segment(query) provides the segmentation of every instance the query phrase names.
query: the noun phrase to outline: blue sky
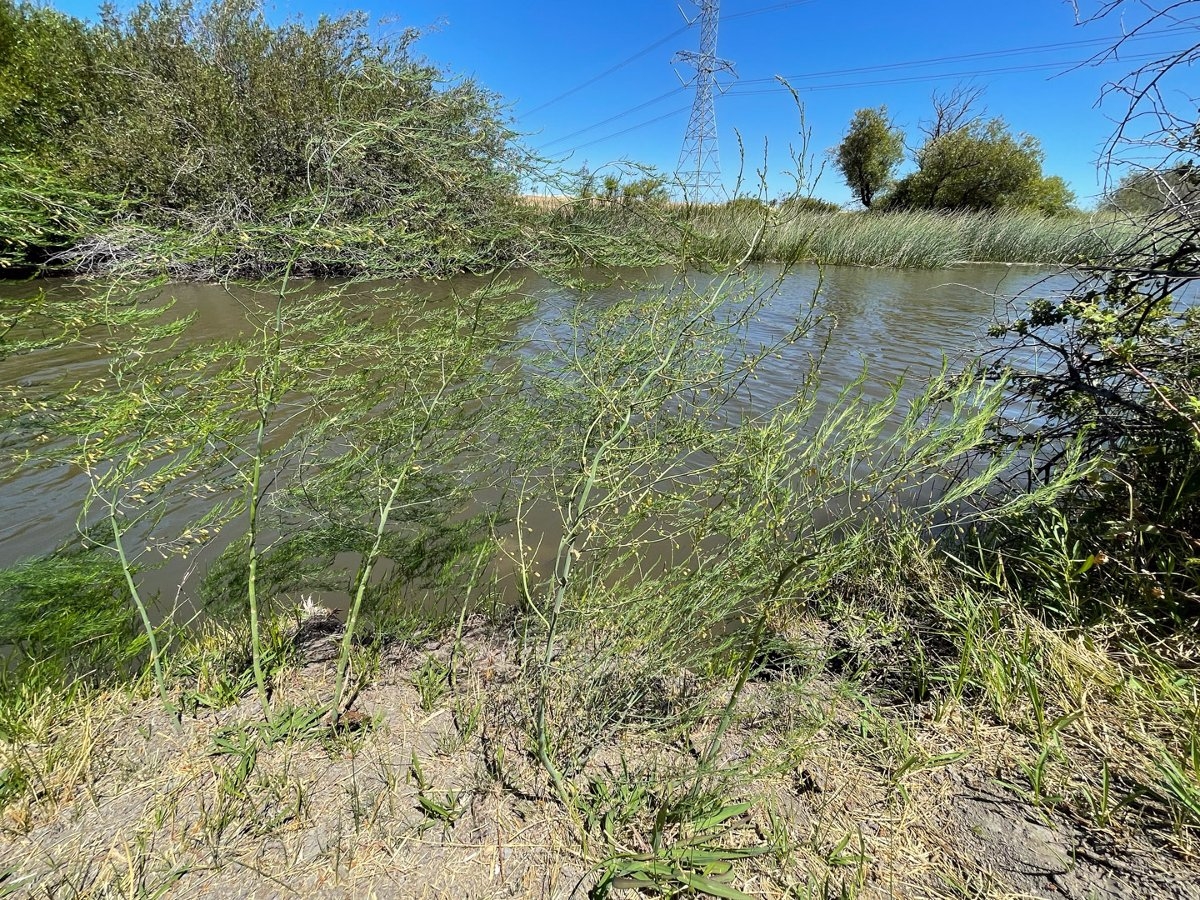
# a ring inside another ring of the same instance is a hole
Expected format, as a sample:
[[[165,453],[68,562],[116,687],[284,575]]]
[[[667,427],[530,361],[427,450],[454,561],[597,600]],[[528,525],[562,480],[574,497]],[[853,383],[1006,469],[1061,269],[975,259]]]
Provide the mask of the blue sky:
[[[1139,63],[1137,57],[1178,44],[1178,36],[1152,36],[1130,44],[1121,61],[1101,66],[1075,67],[1103,48],[1123,27],[1120,17],[1078,26],[1071,4],[1057,0],[1009,0],[989,3],[958,0],[915,0],[905,3],[876,0],[722,0],[718,53],[734,64],[738,78],[725,78],[716,105],[723,176],[731,190],[739,167],[738,134],[746,148],[745,171],[753,182],[767,146],[768,193],[775,196],[791,188],[791,150],[798,147],[798,114],[792,98],[772,80],[785,75],[801,95],[818,165],[838,142],[856,108],[884,104],[915,141],[918,122],[929,115],[931,93],[961,84],[984,87],[986,111],[1039,138],[1045,151],[1045,172],[1064,176],[1085,206],[1100,192],[1104,180],[1095,163],[1120,104],[1097,105],[1103,85]],[[448,73],[473,78],[502,96],[526,141],[574,170],[585,163],[594,171],[619,160],[634,160],[670,172],[676,167],[692,97],[680,80],[691,72],[670,62],[674,52],[698,47],[699,27],[688,28],[675,0],[599,0],[589,3],[539,3],[472,0],[414,0],[335,3],[318,0],[280,0],[271,6],[280,17],[362,9],[381,21],[381,31],[414,25],[426,32],[416,49]],[[850,203],[850,194],[828,164],[814,193],[839,203]],[[55,0],[56,7],[88,18],[97,6],[87,0]],[[1130,3],[1125,25],[1137,24],[1145,16],[1139,4]],[[616,70],[556,102],[550,102],[615,66]],[[682,9],[695,14],[696,4],[683,0]]]

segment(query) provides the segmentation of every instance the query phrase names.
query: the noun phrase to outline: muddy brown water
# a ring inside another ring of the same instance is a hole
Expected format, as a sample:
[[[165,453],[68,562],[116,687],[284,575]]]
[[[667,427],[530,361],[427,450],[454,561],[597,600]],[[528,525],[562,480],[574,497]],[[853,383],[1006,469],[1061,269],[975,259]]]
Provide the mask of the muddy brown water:
[[[799,353],[805,355],[826,339],[820,389],[830,402],[845,385],[867,372],[866,395],[883,398],[896,378],[906,377],[906,393],[913,394],[944,359],[977,354],[988,346],[987,327],[1005,313],[1008,304],[1070,287],[1071,279],[1036,268],[978,265],[938,271],[801,267],[788,271],[764,265],[750,274],[771,287],[771,296],[752,321],[746,336],[751,343],[769,344],[788,332],[800,314],[814,305],[823,322]],[[79,511],[88,486],[82,473],[67,466],[0,469],[0,567],[47,553],[75,538]],[[194,344],[232,338],[248,331],[247,312],[254,295],[214,285],[174,285],[160,290],[161,296],[173,298],[175,314],[196,316],[182,342]],[[19,385],[30,389],[69,384],[103,372],[108,362],[92,345],[80,344],[0,359],[0,385]],[[625,294],[629,288],[609,285],[585,293],[564,289],[527,274],[515,290],[537,299],[535,310],[518,328],[518,344],[535,349],[553,341],[561,332],[561,311],[574,303],[605,303]],[[808,356],[785,353],[765,361],[754,384],[752,404],[766,409],[791,397],[805,372]],[[483,278],[462,278],[434,284],[376,282],[351,288],[359,299],[370,295],[384,305],[404,292],[435,301],[481,286]],[[146,575],[149,588],[177,601],[198,583],[200,565],[195,560],[170,562]],[[76,283],[65,281],[39,284],[0,284],[0,300],[28,295],[40,287],[67,297],[81,289]],[[198,511],[184,507],[173,511],[182,523]],[[671,272],[650,273],[653,280],[670,280]],[[314,281],[314,291],[326,286]]]

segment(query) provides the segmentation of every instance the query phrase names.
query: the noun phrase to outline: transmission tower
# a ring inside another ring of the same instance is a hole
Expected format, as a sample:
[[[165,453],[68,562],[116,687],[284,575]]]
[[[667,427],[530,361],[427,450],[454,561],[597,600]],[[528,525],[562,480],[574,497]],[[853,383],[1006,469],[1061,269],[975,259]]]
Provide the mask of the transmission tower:
[[[719,0],[694,0],[700,11],[701,37],[699,51],[678,51],[671,62],[682,62],[694,66],[695,97],[676,172],[677,178],[683,189],[685,202],[699,203],[715,201],[721,190],[721,181],[715,110],[713,97],[717,72],[735,74],[732,63],[716,56],[717,31],[719,16]]]

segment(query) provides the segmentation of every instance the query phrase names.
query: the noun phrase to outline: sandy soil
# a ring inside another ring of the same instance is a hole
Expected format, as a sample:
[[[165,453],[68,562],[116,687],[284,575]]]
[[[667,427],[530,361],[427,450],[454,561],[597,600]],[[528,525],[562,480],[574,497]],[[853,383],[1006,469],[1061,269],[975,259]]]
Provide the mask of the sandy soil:
[[[252,697],[226,709],[185,716],[181,729],[151,701],[130,701],[71,725],[87,747],[86,762],[44,787],[39,800],[7,808],[0,851],[0,897],[377,897],[432,898],[587,897],[615,863],[653,853],[654,805],[693,773],[715,724],[702,721],[689,732],[628,726],[592,743],[569,778],[577,801],[569,811],[533,759],[522,727],[528,701],[511,645],[478,627],[466,641],[463,672],[452,690],[422,697],[420,668],[429,658],[447,660],[447,642],[395,648],[361,690],[345,733],[306,730],[280,741],[262,740],[252,723],[262,718]],[[753,897],[970,898],[1200,898],[1200,867],[1150,835],[1098,830],[1029,804],[1004,787],[1014,738],[1000,728],[914,716],[898,724],[887,711],[865,718],[862,707],[830,672],[793,672],[784,667],[752,681],[703,787],[750,805],[713,829],[706,846],[758,849],[734,864],[727,884]],[[276,706],[315,704],[330,689],[333,633],[318,628],[300,636],[304,663],[287,675],[275,698]],[[681,884],[667,880],[658,896],[687,896]],[[667,840],[684,841],[682,825]]]

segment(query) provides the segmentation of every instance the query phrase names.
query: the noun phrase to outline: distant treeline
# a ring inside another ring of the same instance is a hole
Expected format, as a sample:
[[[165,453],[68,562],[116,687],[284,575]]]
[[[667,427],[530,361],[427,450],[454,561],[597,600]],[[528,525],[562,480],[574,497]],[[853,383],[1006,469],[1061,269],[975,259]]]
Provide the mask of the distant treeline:
[[[1044,152],[1035,136],[1013,133],[1002,117],[987,118],[979,107],[982,89],[957,88],[947,94],[934,93],[930,119],[919,124],[922,138],[910,153],[914,170],[902,177],[896,177],[909,145],[905,132],[892,121],[885,106],[857,110],[840,145],[833,151],[834,163],[857,201],[866,209],[982,211],[1004,209],[1034,210],[1047,215],[1061,215],[1074,211],[1075,197],[1061,177],[1043,174]]]
[[[362,13],[269,22],[262,0],[161,0],[122,11],[106,6],[97,22],[84,22],[46,6],[0,0],[0,275],[47,270],[192,279],[255,278],[288,272],[310,275],[443,276],[516,264],[648,263],[675,256],[723,261],[741,259],[757,231],[759,201],[736,201],[754,222],[712,236],[709,218],[688,218],[670,203],[666,178],[636,167],[632,178],[580,171],[566,207],[542,208],[521,199],[520,183],[554,181],[548,165],[523,150],[499,97],[471,81],[454,79],[415,54],[415,30],[380,34]],[[1054,214],[1070,210],[1074,199],[1060,178],[1043,176],[1038,142],[973,113],[977,94],[958,92],[936,100],[914,173],[895,179],[905,142],[883,109],[859,111],[836,155],[838,165],[864,205],[897,210],[1029,210]],[[872,238],[848,247],[849,233],[818,242],[785,236],[787,221],[771,223],[748,258],[807,259],[820,246],[822,261],[920,265],[975,257],[957,248],[956,224],[947,222],[940,251],[896,256]],[[1074,261],[1079,253],[1073,236],[1060,229],[1034,253],[1003,248],[1002,258],[1042,262]],[[1125,186],[1124,196],[1162,195],[1162,184],[1146,176]],[[783,205],[792,214],[834,207],[797,196]],[[924,234],[940,226],[921,217],[916,223]]]

